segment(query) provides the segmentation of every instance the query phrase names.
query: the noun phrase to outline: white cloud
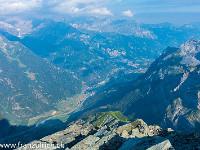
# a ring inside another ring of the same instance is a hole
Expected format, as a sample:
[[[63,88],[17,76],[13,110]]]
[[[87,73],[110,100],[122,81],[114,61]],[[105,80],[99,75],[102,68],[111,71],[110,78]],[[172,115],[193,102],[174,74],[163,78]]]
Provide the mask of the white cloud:
[[[94,13],[92,14],[108,15],[112,15],[112,13],[105,7],[106,5],[109,1],[107,0],[0,0],[0,13],[1,15],[10,14],[17,14],[26,12],[27,13],[28,11],[37,13],[39,14],[40,12],[45,13],[53,14],[57,13],[62,14],[89,14]]]
[[[0,13],[1,15],[14,14],[22,13],[23,12],[32,10],[33,8],[40,7],[42,3],[42,0],[28,0],[30,1],[24,0],[0,0]]]
[[[114,15],[105,7],[101,8],[99,8],[91,10],[91,13],[95,14],[104,15]]]
[[[123,10],[122,15],[130,17],[133,17],[135,15],[129,10],[125,11],[124,12]]]
[[[62,1],[58,0],[54,0],[55,3],[51,6],[56,6],[51,9],[55,12],[57,12],[63,14],[83,14],[94,13],[104,15],[111,15],[112,13],[106,8],[102,5],[106,4],[106,0],[64,0]]]

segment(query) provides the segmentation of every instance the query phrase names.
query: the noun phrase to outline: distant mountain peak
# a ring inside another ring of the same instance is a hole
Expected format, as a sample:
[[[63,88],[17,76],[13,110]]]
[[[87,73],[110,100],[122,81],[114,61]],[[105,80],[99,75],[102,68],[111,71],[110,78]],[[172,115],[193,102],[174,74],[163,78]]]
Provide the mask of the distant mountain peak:
[[[194,39],[192,39],[188,41],[181,45],[180,48],[182,53],[180,54],[184,56],[184,55],[188,55],[189,54],[194,55],[198,53],[199,51],[200,53],[200,40]]]
[[[183,58],[181,62],[183,64],[191,66],[196,66],[200,64],[199,58],[198,57],[200,50],[200,40],[195,39],[191,39],[193,40],[190,40],[181,45],[180,47],[181,53],[180,51],[180,56],[184,57]]]

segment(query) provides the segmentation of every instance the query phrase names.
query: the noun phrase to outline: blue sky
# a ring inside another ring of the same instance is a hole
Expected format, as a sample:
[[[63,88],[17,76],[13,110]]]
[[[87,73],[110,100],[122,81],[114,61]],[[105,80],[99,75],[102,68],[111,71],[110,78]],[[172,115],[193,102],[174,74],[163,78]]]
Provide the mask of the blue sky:
[[[127,9],[131,10],[134,14],[135,19],[136,19],[142,22],[149,23],[154,23],[169,22],[177,24],[183,24],[193,22],[200,22],[200,0],[125,0],[120,2],[120,6],[118,10],[119,11],[122,9]],[[113,10],[115,10],[117,6],[117,4],[115,8],[113,6]]]
[[[0,15],[34,15],[40,16],[41,15],[57,15],[61,16],[78,15],[90,15],[110,17],[117,18],[124,18],[122,17],[138,20],[142,22],[149,23],[154,23],[169,22],[177,24],[181,24],[193,22],[200,22],[200,0],[0,0]]]

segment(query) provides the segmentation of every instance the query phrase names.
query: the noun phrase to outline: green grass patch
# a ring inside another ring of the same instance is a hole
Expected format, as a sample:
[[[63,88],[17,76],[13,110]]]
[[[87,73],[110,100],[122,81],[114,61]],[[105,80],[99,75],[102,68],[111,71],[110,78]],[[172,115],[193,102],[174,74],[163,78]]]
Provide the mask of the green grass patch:
[[[103,126],[105,123],[106,122],[108,126],[112,126],[110,125],[114,124],[115,120],[119,120],[119,121],[124,123],[128,123],[131,122],[127,120],[129,119],[125,116],[119,111],[110,111],[106,112],[101,112],[91,116],[87,119],[87,122],[91,122],[95,127]],[[108,121],[111,116],[112,118],[110,122]]]

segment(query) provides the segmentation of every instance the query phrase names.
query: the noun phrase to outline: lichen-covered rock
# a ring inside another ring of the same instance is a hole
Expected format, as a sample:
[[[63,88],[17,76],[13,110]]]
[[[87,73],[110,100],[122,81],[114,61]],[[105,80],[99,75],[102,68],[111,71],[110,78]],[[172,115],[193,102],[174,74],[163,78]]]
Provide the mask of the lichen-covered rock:
[[[93,125],[82,120],[77,121],[72,123],[64,130],[45,137],[40,140],[31,142],[32,143],[27,144],[23,147],[18,148],[18,150],[52,150],[56,149],[77,150],[138,150],[171,150],[175,149],[177,150],[181,150],[185,149],[190,150],[198,149],[200,142],[199,133],[184,134],[174,131],[170,128],[163,130],[158,126],[154,125],[148,126],[143,120],[139,119],[134,122],[112,129],[110,127],[104,126],[96,130]]]
[[[173,132],[174,130],[170,128],[165,129],[168,131],[166,132]]]
[[[127,131],[125,130],[124,130],[121,135],[121,137],[125,138],[129,138],[129,135]]]
[[[93,135],[91,135],[81,141],[72,147],[71,150],[94,150],[105,149],[105,147],[109,147],[111,148],[112,146],[112,149],[116,149],[117,148],[117,144],[116,143],[120,141],[120,139],[115,132],[109,131],[102,129],[101,128],[98,132]]]
[[[123,131],[127,131],[128,133],[132,133],[131,132],[133,128],[132,124],[130,123],[119,127],[116,129],[116,133],[119,135],[121,135]]]
[[[67,144],[73,142],[71,141],[75,141],[78,136],[86,136],[91,132],[95,130],[94,126],[92,124],[86,123],[86,122],[82,120],[79,120],[77,121],[73,124],[68,127],[64,130],[53,134],[49,136],[47,136],[41,139],[42,142],[52,143],[63,144]]]
[[[161,129],[160,127],[155,125],[156,126],[149,126],[142,120],[141,119],[137,119],[137,120],[131,123],[121,126],[116,129],[116,133],[122,137],[126,138],[131,137],[137,137],[141,138],[141,137],[157,135],[162,131],[162,127]]]
[[[151,134],[155,135],[159,135],[162,130],[162,128],[156,125],[151,125],[150,124],[149,129],[151,133]]]
[[[132,123],[132,125],[136,127],[132,130],[132,134],[130,134],[134,137],[142,137],[149,136],[153,136],[153,135],[152,131],[151,133],[149,127],[143,120],[139,119]]]

